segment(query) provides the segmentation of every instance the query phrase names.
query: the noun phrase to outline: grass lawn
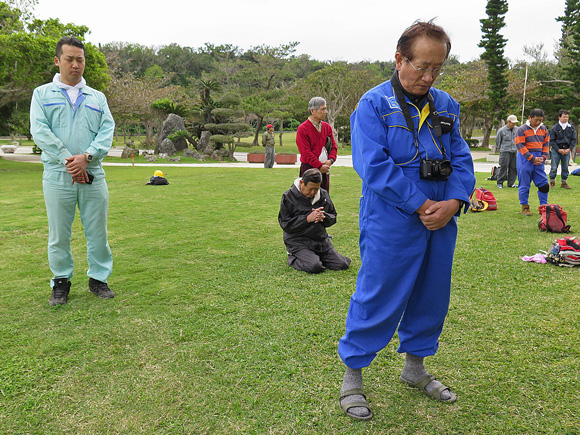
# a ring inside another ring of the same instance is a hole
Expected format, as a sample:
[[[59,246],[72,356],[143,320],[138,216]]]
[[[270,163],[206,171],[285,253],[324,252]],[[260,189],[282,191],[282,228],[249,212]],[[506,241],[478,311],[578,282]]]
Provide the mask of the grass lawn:
[[[144,186],[152,170],[147,167],[106,167],[110,193],[109,238],[115,261],[115,271],[109,282],[118,297],[104,301],[87,292],[85,245],[79,218],[74,223],[73,248],[77,266],[68,306],[55,308],[48,306],[50,273],[46,258],[47,226],[42,190],[42,165],[0,160],[0,242],[2,249],[0,308],[0,433],[7,434],[572,434],[580,433],[578,410],[580,399],[580,315],[579,270],[524,262],[519,257],[545,250],[556,236],[537,230],[538,216],[522,217],[515,189],[496,190],[485,174],[478,174],[478,184],[491,189],[498,200],[497,212],[469,213],[460,218],[460,234],[456,251],[451,306],[437,356],[427,359],[428,368],[458,393],[456,404],[441,404],[397,382],[404,358],[396,352],[396,337],[364,373],[366,391],[376,417],[370,422],[356,422],[342,415],[337,400],[344,371],[336,350],[360,264],[357,219],[360,182],[352,168],[333,168],[331,193],[338,211],[338,223],[330,230],[337,250],[353,259],[351,270],[311,276],[289,268],[277,218],[280,198],[296,176],[296,169],[192,168],[166,168],[170,186]],[[580,180],[570,176],[571,192],[555,188],[549,199],[569,212],[572,231],[580,231]],[[537,195],[531,194],[532,209],[537,206]]]

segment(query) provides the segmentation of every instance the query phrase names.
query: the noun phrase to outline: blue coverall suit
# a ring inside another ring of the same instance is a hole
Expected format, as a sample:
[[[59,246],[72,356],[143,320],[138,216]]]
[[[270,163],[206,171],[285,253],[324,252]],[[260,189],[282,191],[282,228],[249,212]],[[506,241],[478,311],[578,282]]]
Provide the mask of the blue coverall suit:
[[[422,357],[435,354],[449,304],[452,263],[457,233],[457,217],[462,209],[442,228],[435,231],[427,230],[415,212],[428,199],[436,201],[456,199],[467,204],[475,185],[473,163],[468,146],[459,133],[459,104],[446,93],[433,88],[430,91],[439,115],[452,118],[454,123],[451,131],[438,138],[434,135],[427,102],[419,109],[405,96],[417,133],[417,147],[394,93],[390,80],[368,91],[363,97],[351,117],[353,166],[363,181],[359,218],[361,267],[359,271],[355,292],[352,296],[346,322],[346,331],[339,343],[339,354],[345,364],[352,369],[367,367],[379,351],[387,345],[398,327],[400,342],[398,352],[407,352]],[[454,170],[447,181],[424,180],[420,178],[420,158],[442,159],[441,142]]]
[[[54,278],[66,278],[70,280],[73,275],[73,259],[70,246],[73,222],[77,204],[79,209],[87,243],[88,276],[104,283],[112,273],[113,261],[111,251],[107,240],[108,190],[101,162],[111,147],[115,125],[104,94],[87,86],[81,88],[74,108],[66,91],[50,83],[35,89],[31,103],[30,119],[32,135],[36,144],[42,151],[41,159],[44,165],[43,188],[47,212],[49,228],[48,253],[49,265],[54,276],[50,284],[54,286]],[[94,156],[94,160],[88,163],[87,171],[95,177],[92,184],[72,183],[72,176],[66,172],[66,158],[87,152]]]

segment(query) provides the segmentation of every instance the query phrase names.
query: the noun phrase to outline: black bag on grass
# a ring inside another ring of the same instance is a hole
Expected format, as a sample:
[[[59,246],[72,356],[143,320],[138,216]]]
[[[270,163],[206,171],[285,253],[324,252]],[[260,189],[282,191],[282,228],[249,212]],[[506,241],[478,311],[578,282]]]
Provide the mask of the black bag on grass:
[[[491,170],[491,177],[489,177],[485,180],[492,180],[497,181],[498,173],[499,175],[499,170],[500,168],[496,166],[493,166]]]

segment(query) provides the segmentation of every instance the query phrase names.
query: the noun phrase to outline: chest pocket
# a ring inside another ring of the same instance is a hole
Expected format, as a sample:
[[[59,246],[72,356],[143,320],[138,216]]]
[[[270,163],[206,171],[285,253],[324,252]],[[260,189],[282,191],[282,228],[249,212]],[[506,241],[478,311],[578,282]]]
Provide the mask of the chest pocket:
[[[83,120],[86,124],[86,128],[87,128],[95,135],[97,134],[100,128],[101,123],[101,119],[104,112],[99,106],[91,102],[87,102],[76,110],[82,110],[82,116]],[[81,113],[78,113],[77,116],[81,115]]]
[[[44,108],[48,122],[50,123],[51,128],[57,129],[63,127],[66,123],[66,117],[70,115],[68,115],[67,107],[67,103],[62,100],[55,100],[51,101],[44,102]]]
[[[396,111],[383,115],[383,121],[386,126],[387,142],[387,154],[396,164],[401,165],[411,162],[418,156],[418,151],[413,141],[413,134],[408,130],[406,121],[401,111]],[[412,117],[415,121],[416,116]]]

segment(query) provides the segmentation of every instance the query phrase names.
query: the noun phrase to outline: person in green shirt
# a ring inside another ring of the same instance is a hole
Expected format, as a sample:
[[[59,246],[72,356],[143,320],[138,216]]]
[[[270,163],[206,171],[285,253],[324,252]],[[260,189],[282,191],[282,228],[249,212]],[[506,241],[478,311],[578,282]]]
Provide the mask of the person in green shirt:
[[[272,124],[268,124],[266,132],[263,133],[262,140],[262,145],[266,148],[265,154],[264,168],[272,168],[274,164],[275,158],[275,140],[273,131],[274,131]]]

